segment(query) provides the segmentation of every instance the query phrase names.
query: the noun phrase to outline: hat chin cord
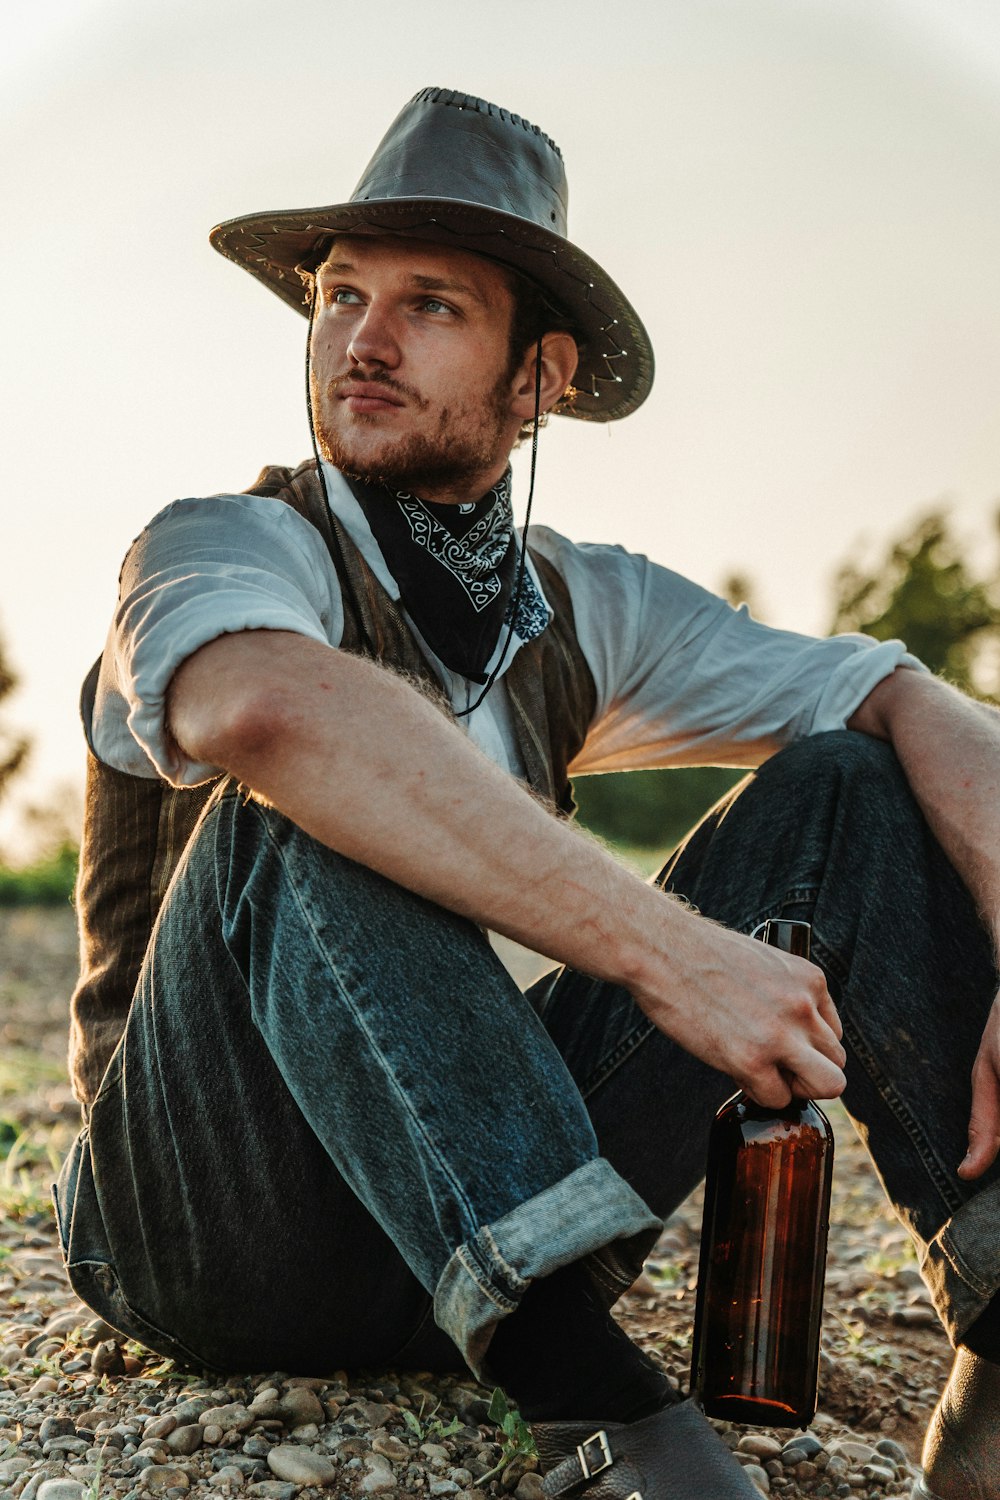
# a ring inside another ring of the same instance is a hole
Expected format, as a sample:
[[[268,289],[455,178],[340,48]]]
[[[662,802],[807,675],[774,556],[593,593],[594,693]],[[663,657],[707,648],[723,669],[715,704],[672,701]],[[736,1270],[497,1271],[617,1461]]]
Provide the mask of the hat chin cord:
[[[510,617],[506,636],[501,653],[480,694],[472,704],[455,712],[455,718],[460,719],[471,715],[482,703],[493,686],[505,663],[514,631],[518,608],[522,594],[527,552],[527,540],[535,483],[540,412],[542,364],[542,335],[539,333],[536,346],[534,406],[530,467],[529,490],[515,588],[510,608]],[[311,351],[313,327],[318,299],[314,294],[310,308],[305,370],[306,400],[313,451],[328,510],[330,506],[325,470],[319,452],[314,416],[311,385]]]

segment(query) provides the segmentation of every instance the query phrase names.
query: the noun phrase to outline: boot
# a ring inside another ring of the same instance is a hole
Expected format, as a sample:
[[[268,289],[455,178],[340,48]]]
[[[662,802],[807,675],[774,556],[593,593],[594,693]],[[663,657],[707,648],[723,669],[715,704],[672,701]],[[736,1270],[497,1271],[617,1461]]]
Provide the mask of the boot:
[[[929,1424],[922,1454],[923,1475],[912,1491],[911,1500],[1000,1500],[1000,1367],[964,1347],[959,1347],[950,1377]]]
[[[631,1423],[609,1423],[601,1428],[592,1423],[550,1422],[531,1424],[544,1476],[543,1491],[550,1500],[700,1500],[759,1500],[761,1496],[693,1400],[668,1406],[653,1415]]]

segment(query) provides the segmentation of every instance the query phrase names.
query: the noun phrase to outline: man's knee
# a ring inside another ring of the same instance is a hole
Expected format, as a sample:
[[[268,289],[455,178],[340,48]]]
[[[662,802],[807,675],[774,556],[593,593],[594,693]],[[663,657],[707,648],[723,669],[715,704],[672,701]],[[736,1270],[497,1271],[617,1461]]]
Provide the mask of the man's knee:
[[[820,796],[825,788],[843,789],[866,800],[882,801],[910,795],[907,782],[892,747],[887,743],[857,731],[840,730],[820,733],[802,738],[775,755],[758,770],[755,780],[776,786],[784,784],[800,793],[809,793]]]

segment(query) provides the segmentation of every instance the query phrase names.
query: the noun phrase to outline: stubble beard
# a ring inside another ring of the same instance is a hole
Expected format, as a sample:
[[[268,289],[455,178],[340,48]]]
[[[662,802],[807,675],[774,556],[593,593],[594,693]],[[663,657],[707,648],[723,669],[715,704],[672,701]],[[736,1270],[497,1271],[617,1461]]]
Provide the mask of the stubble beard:
[[[316,415],[316,442],[322,457],[350,479],[407,490],[430,499],[437,493],[462,492],[493,470],[503,453],[508,383],[504,376],[486,393],[479,408],[441,407],[434,430],[410,434],[394,439],[387,433],[384,441],[366,453],[367,443],[352,441],[351,431],[343,432],[325,423],[322,416],[337,402],[337,391],[351,380],[346,376],[328,382]],[[384,384],[403,395],[410,406],[425,412],[430,404],[411,388],[384,376],[365,376],[366,384]],[[378,430],[382,419],[376,414],[351,414],[353,428]]]

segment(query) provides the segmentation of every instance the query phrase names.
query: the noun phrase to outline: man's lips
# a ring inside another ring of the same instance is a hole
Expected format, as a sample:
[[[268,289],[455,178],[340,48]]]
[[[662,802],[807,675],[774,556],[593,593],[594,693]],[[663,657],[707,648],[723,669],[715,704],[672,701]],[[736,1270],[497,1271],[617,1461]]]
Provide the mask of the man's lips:
[[[404,406],[404,400],[381,384],[352,381],[343,385],[337,392],[337,399],[344,402],[350,410],[359,414],[368,414],[386,411]]]

